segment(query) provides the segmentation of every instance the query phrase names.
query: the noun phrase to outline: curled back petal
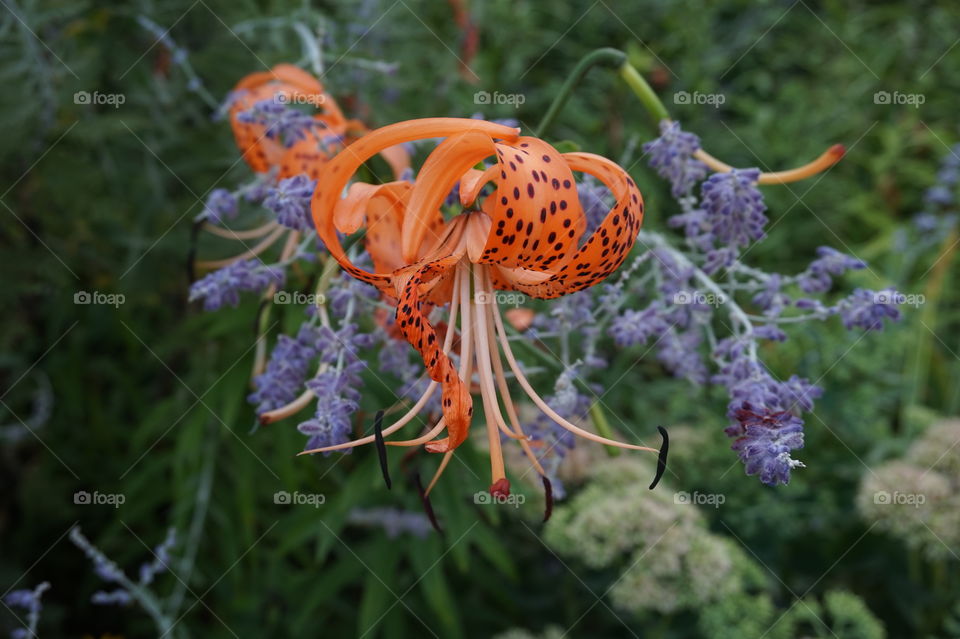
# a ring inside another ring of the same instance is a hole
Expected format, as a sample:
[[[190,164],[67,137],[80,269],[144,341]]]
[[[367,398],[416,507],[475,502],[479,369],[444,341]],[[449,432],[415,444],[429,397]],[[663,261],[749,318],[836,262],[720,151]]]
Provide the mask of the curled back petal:
[[[564,154],[563,158],[572,170],[588,173],[599,179],[609,188],[616,199],[616,203],[598,227],[570,260],[548,278],[539,282],[524,282],[519,279],[519,274],[510,273],[507,269],[502,269],[501,274],[511,280],[512,288],[536,298],[554,298],[590,287],[603,280],[621,265],[634,244],[642,223],[644,210],[642,197],[633,179],[617,164],[598,155],[577,152]]]
[[[364,162],[385,149],[408,141],[436,137],[446,137],[468,130],[474,130],[491,137],[509,139],[514,139],[518,129],[492,123],[469,119],[447,118],[429,118],[404,122],[386,126],[369,133],[344,149],[328,163],[319,181],[312,200],[312,212],[318,233],[330,253],[348,273],[360,280],[380,286],[390,282],[392,275],[388,273],[372,273],[353,265],[345,253],[338,237],[334,214],[335,207],[351,177]]]

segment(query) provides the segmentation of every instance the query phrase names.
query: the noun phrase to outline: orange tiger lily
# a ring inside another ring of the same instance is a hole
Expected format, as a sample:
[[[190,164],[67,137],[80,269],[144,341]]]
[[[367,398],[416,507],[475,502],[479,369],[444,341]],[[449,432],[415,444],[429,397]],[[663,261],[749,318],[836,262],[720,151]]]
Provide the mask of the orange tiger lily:
[[[228,114],[236,144],[247,164],[257,173],[266,174],[266,181],[273,182],[303,174],[314,180],[318,179],[331,156],[368,131],[365,125],[357,120],[347,120],[335,101],[318,80],[304,70],[289,64],[280,64],[267,71],[251,73],[240,80],[231,93]],[[234,262],[260,256],[278,244],[282,247],[279,257],[280,262],[290,258],[301,238],[301,232],[283,227],[275,220],[254,228],[234,230],[203,222],[195,227],[194,242],[198,230],[202,229],[221,238],[241,242],[246,250],[223,259],[191,261],[191,280],[193,267],[205,270],[222,268]],[[280,141],[267,137],[264,124],[241,121],[240,114],[264,100],[274,100],[281,104],[314,106],[318,109],[313,118],[320,124],[310,134],[287,147]],[[391,168],[394,178],[398,180],[410,166],[410,156],[401,145],[381,149],[380,154]],[[257,345],[253,375],[261,373],[266,363],[266,341],[261,339]],[[272,285],[264,294],[264,299],[270,299],[276,291]]]
[[[316,180],[331,152],[339,150],[368,130],[359,120],[347,120],[331,95],[326,92],[321,82],[306,71],[289,64],[278,64],[269,71],[251,73],[240,80],[234,88],[228,114],[236,143],[249,167],[262,174],[277,166],[279,179],[305,174]],[[266,136],[264,125],[240,121],[238,115],[265,99],[276,99],[288,104],[301,104],[314,106],[319,110],[313,117],[331,141],[322,145],[314,135],[294,142],[288,149],[281,143]],[[403,149],[385,149],[382,154],[397,176],[409,165],[409,159]]]
[[[455,449],[466,440],[474,411],[469,386],[476,373],[486,420],[491,463],[491,495],[509,495],[501,446],[501,433],[517,441],[542,477],[546,476],[531,448],[510,395],[500,349],[521,388],[541,411],[563,428],[592,441],[623,448],[661,452],[657,449],[615,441],[582,429],[560,416],[534,391],[513,354],[495,298],[496,291],[516,291],[537,298],[553,298],[584,289],[601,281],[621,265],[636,240],[643,217],[643,202],[635,181],[615,163],[591,153],[560,153],[541,139],[520,136],[519,129],[472,119],[430,118],[389,125],[367,134],[328,162],[313,194],[312,209],[316,230],[330,253],[351,276],[380,288],[386,298],[396,301],[396,323],[405,338],[420,353],[432,382],[425,393],[402,418],[371,436],[302,454],[345,449],[369,443],[403,446],[424,445],[429,452],[445,453],[427,493],[442,473]],[[356,170],[376,153],[399,143],[428,138],[445,138],[427,158],[414,183],[399,181],[378,185],[355,183],[340,197]],[[574,171],[588,173],[605,183],[617,202],[591,236],[580,242],[587,226],[574,179]],[[442,394],[442,417],[426,435],[406,441],[383,441],[418,414],[438,385]],[[356,232],[366,227],[365,246],[373,262],[373,273],[355,266],[344,251],[337,234]],[[442,215],[441,204],[457,182],[463,212],[449,220]],[[449,318],[444,336],[427,320],[430,307],[449,304]],[[450,358],[459,316],[460,329],[459,367]],[[483,170],[473,168],[491,156],[496,162]],[[480,190],[492,183],[493,192],[483,198]]]

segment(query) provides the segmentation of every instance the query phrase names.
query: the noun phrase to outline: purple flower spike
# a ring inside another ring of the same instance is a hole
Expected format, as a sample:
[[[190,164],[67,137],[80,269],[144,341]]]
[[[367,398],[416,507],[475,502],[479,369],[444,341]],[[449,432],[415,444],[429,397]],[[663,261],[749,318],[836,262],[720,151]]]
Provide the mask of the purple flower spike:
[[[241,122],[251,124],[258,124],[264,126],[266,137],[279,141],[287,147],[291,146],[296,142],[305,138],[311,127],[321,125],[318,120],[296,109],[288,107],[274,98],[269,98],[256,102],[250,109],[237,113],[237,119]]]
[[[314,227],[310,205],[316,184],[316,182],[303,174],[282,180],[276,186],[269,189],[263,204],[277,215],[277,222],[289,228],[301,231]]]
[[[760,173],[759,169],[734,169],[729,172],[713,174],[702,186],[702,203],[711,233],[719,243],[735,248],[748,246],[752,241],[763,239],[765,235],[764,227],[768,220],[764,214],[766,207],[762,195],[757,188],[757,183]]]
[[[225,305],[236,307],[239,303],[239,293],[243,291],[261,292],[271,284],[282,285],[284,281],[284,273],[281,268],[264,266],[256,258],[246,261],[238,261],[211,273],[192,284],[190,288],[189,301],[204,300],[204,310],[209,311],[217,310]]]
[[[279,336],[277,343],[272,352],[265,371],[254,379],[255,392],[248,396],[248,402],[257,404],[256,411],[258,415],[281,407],[293,401],[301,391],[308,375],[311,362],[317,356],[319,332],[317,328],[308,324],[302,324],[296,338],[283,335]]]
[[[671,182],[673,197],[688,196],[694,185],[706,176],[709,167],[692,156],[700,147],[700,140],[695,134],[682,131],[678,122],[663,120],[659,124],[661,136],[655,140],[643,145],[644,152],[650,155],[649,165],[657,171],[659,175]]]
[[[851,296],[839,303],[840,313],[844,325],[846,329],[858,328],[869,330],[883,331],[885,319],[896,322],[900,320],[901,314],[897,306],[902,298],[901,294],[892,289],[877,291],[856,289]]]
[[[225,219],[235,219],[238,213],[238,202],[236,197],[228,189],[218,188],[210,192],[205,204],[204,216],[211,224],[222,225]]]
[[[803,447],[803,421],[790,412],[784,411],[775,412],[768,409],[756,408],[748,402],[744,402],[734,415],[738,423],[726,429],[728,435],[737,439],[732,446],[744,463],[746,475],[758,475],[762,482],[769,485],[785,484],[789,482],[791,469],[804,466],[790,456],[791,451]]]
[[[823,246],[817,249],[817,258],[813,261],[805,272],[798,277],[798,285],[804,292],[809,293],[826,292],[832,285],[832,276],[839,276],[850,270],[858,270],[866,267],[866,263],[861,260],[854,258],[829,247]]]

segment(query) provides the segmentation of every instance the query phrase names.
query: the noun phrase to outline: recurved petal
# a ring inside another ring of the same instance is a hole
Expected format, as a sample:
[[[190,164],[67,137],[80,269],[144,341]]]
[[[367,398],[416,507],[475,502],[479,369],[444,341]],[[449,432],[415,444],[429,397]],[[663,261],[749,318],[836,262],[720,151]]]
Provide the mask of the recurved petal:
[[[510,267],[522,267],[539,271],[550,271],[569,261],[585,228],[585,218],[578,200],[572,172],[563,158],[552,146],[537,138],[523,137],[513,142],[496,143],[496,152],[498,161],[497,190],[491,197],[494,203],[491,215],[493,223],[488,241],[480,261]]]
[[[448,274],[462,257],[462,253],[422,262],[413,267],[400,292],[397,308],[396,323],[406,339],[421,355],[430,378],[440,383],[442,392],[442,409],[448,434],[447,438],[426,444],[426,449],[432,452],[444,452],[456,448],[466,439],[473,413],[472,400],[468,387],[460,377],[450,357],[443,352],[437,332],[430,323],[423,309],[425,303],[422,298],[421,289],[429,286],[437,279]]]
[[[358,167],[374,155],[389,147],[409,141],[428,138],[447,137],[466,130],[478,131],[490,137],[512,139],[517,135],[517,129],[492,123],[469,119],[445,118],[428,118],[389,125],[368,133],[342,151],[329,162],[320,179],[312,201],[312,212],[318,233],[333,257],[353,276],[363,281],[381,286],[391,280],[391,273],[371,273],[353,265],[343,250],[338,237],[334,220],[334,210],[343,190]],[[414,263],[415,258],[406,263]],[[428,229],[431,222],[427,219]]]
[[[598,227],[571,259],[544,281],[532,282],[520,272],[510,272],[504,269],[502,274],[509,279],[515,289],[536,298],[554,298],[590,287],[603,280],[621,265],[634,244],[642,223],[644,210],[642,197],[633,179],[617,164],[598,155],[577,152],[564,154],[563,158],[572,170],[585,172],[598,178],[609,188],[616,199],[616,203]]]

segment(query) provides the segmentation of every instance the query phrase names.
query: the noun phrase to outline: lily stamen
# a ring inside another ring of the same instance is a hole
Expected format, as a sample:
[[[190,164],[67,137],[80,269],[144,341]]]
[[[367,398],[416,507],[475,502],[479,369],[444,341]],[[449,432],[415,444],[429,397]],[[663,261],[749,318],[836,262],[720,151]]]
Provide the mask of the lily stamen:
[[[511,494],[502,451],[502,441],[516,440],[542,479],[547,497],[547,517],[552,506],[552,487],[524,431],[512,400],[502,356],[526,395],[544,414],[566,430],[600,444],[658,453],[656,448],[615,441],[580,428],[559,415],[532,388],[513,353],[495,297],[496,289],[517,291],[531,297],[549,299],[584,289],[601,281],[621,265],[635,242],[643,214],[643,201],[634,181],[615,163],[590,153],[561,153],[540,139],[519,136],[518,130],[483,121],[436,118],[392,125],[367,134],[333,159],[317,186],[312,206],[315,226],[331,255],[351,276],[380,288],[386,300],[396,305],[396,328],[421,355],[432,380],[441,387],[443,418],[420,438],[384,443],[399,446],[425,445],[426,451],[445,454],[427,491],[420,492],[429,513],[428,494],[448,466],[453,451],[466,440],[473,415],[473,393],[478,394],[484,409],[491,473],[490,494],[501,497]],[[341,197],[352,175],[369,157],[392,145],[423,138],[445,138],[428,157],[414,183],[399,181],[381,185],[353,184],[345,198]],[[588,225],[577,195],[573,171],[590,173],[613,191],[617,202],[589,238],[582,237]],[[377,272],[369,272],[353,264],[340,243],[341,236],[367,225],[366,246]],[[450,304],[444,346],[438,344],[438,330],[429,321],[429,309]],[[457,182],[464,211],[447,220],[441,212],[441,203]],[[459,365],[455,367],[449,349],[459,319],[460,342]],[[307,451],[311,453],[350,448],[372,441],[367,436],[353,442]],[[473,167],[493,155],[496,164],[479,170]],[[386,438],[393,427],[381,431]],[[445,429],[447,437],[435,439]]]

